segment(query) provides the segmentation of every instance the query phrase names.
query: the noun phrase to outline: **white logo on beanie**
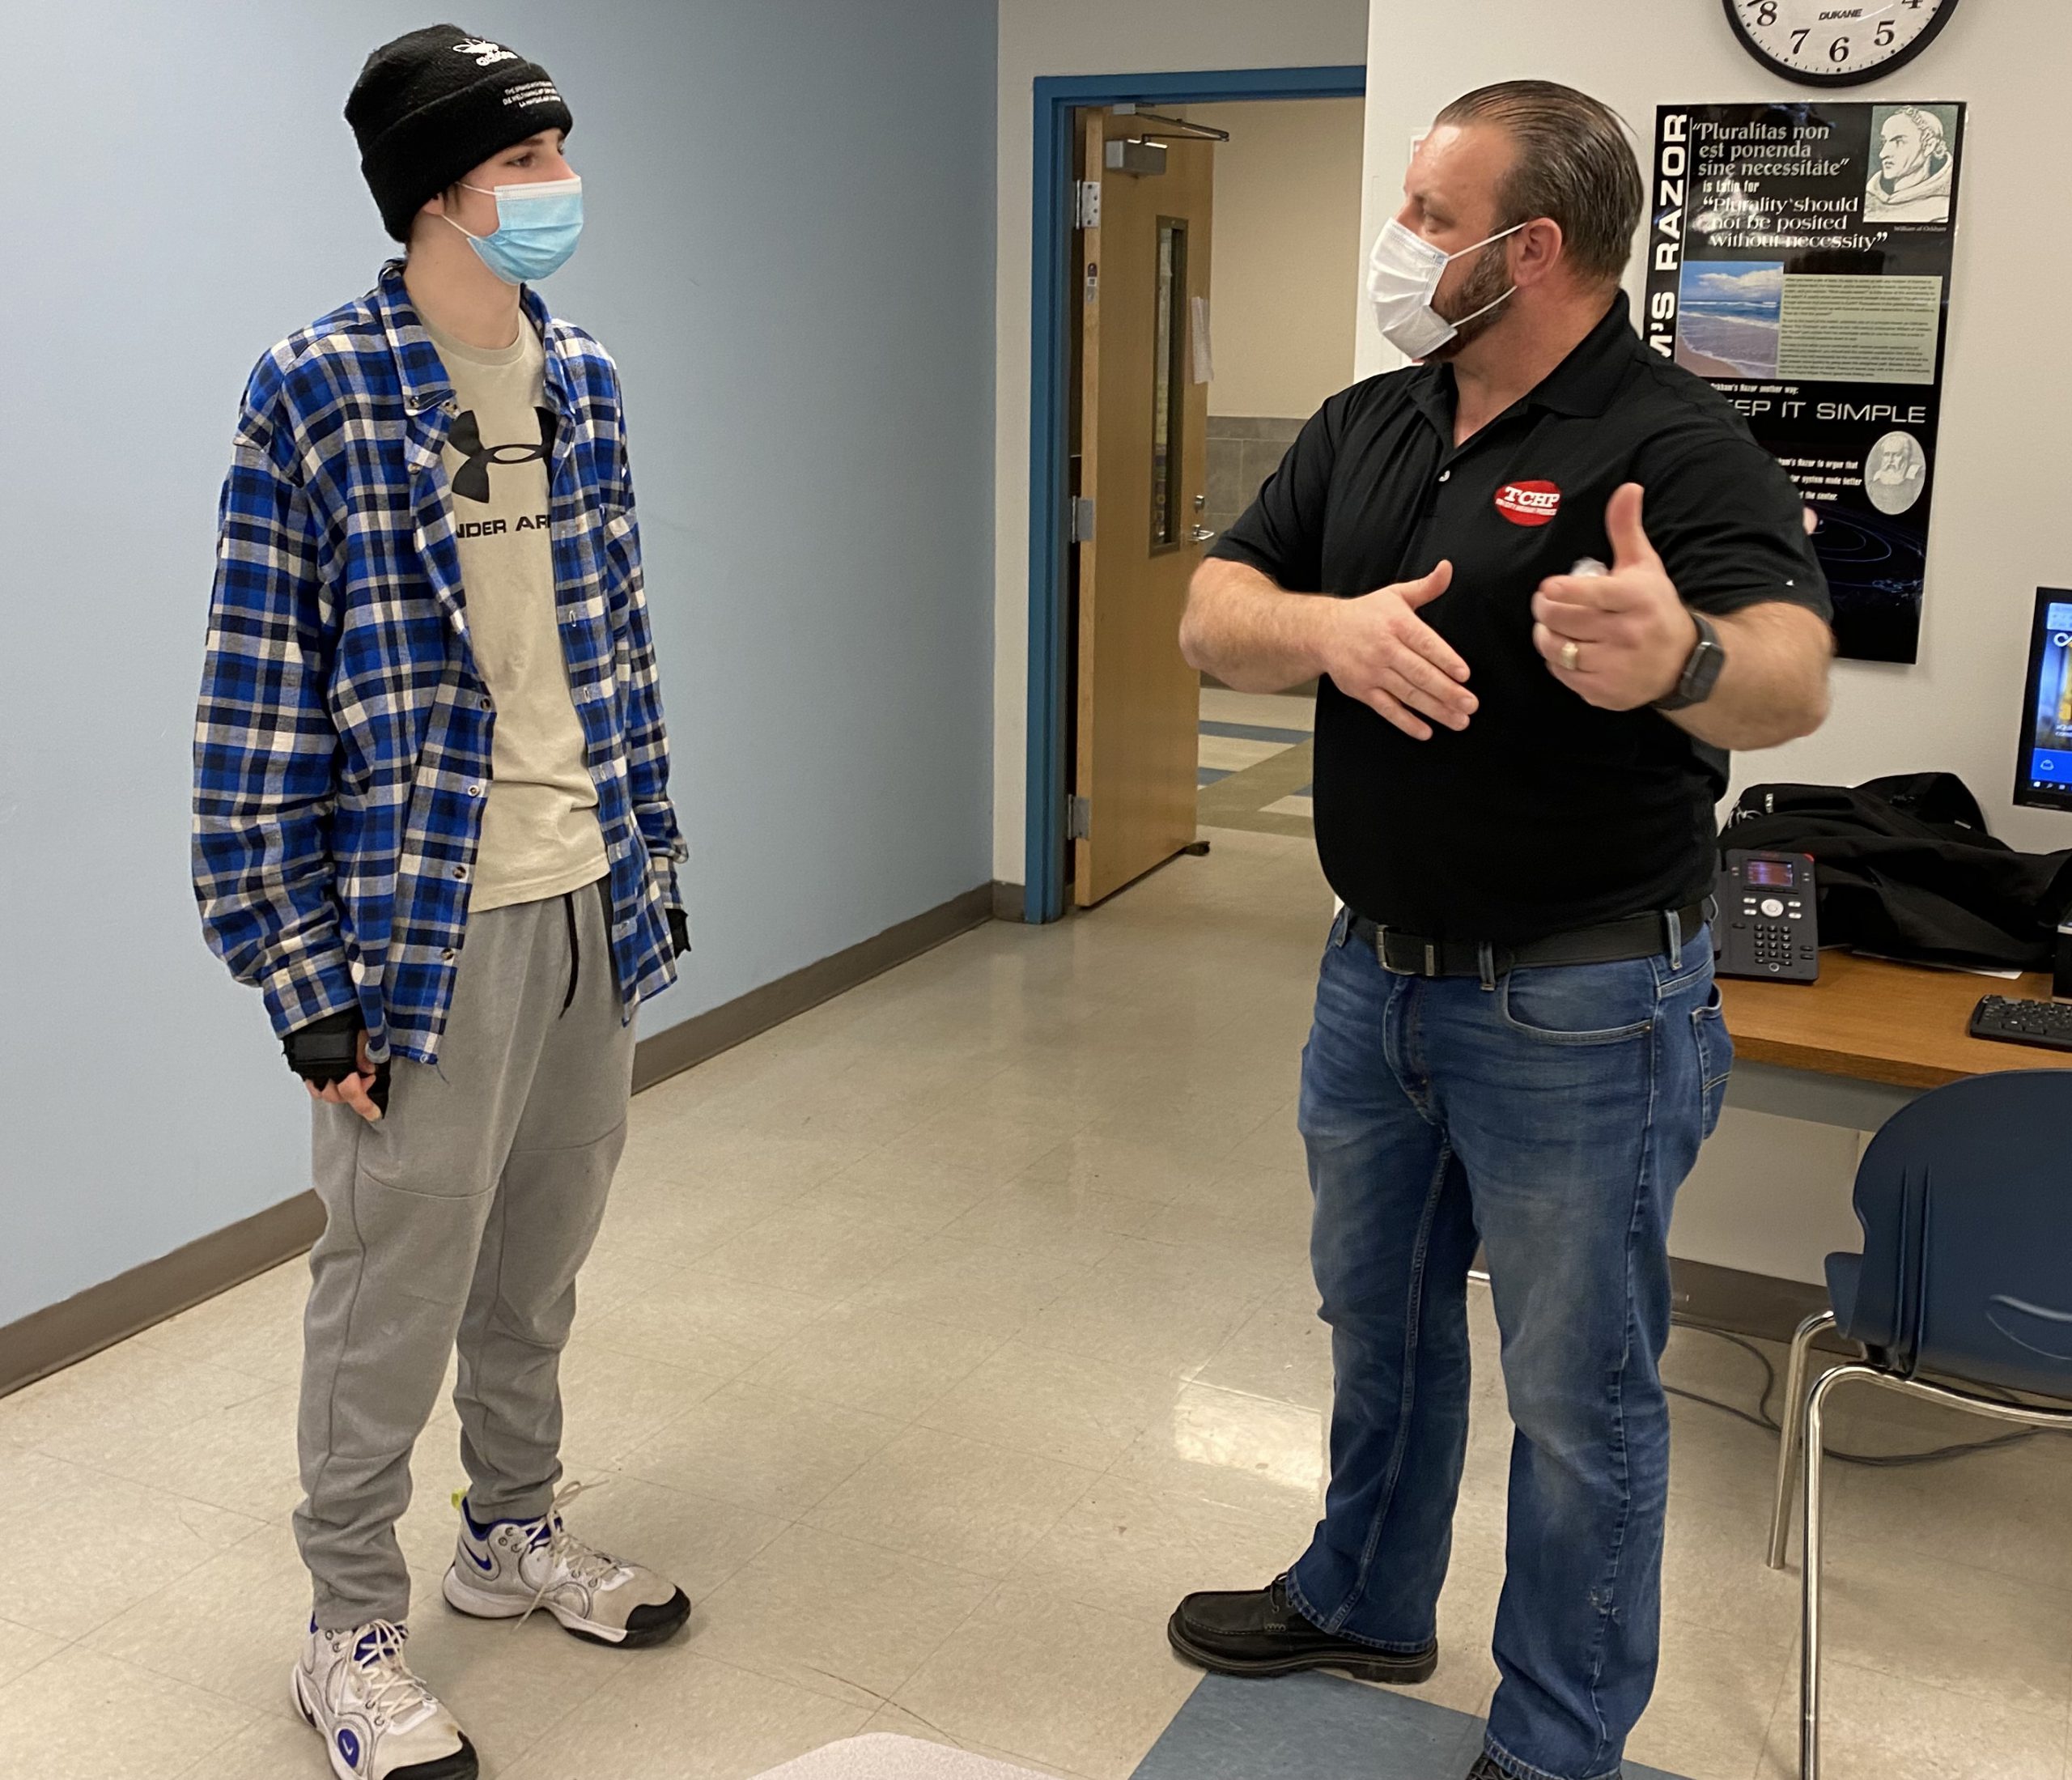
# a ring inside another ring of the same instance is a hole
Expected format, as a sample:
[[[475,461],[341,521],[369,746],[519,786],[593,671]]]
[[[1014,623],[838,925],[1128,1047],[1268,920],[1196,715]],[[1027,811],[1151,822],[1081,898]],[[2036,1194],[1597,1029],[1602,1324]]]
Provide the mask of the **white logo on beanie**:
[[[452,46],[456,53],[474,57],[479,67],[487,68],[502,61],[520,59],[516,53],[487,40],[471,39]]]
[[[502,103],[507,108],[563,105],[565,102],[551,79],[543,79],[507,88],[503,94]]]

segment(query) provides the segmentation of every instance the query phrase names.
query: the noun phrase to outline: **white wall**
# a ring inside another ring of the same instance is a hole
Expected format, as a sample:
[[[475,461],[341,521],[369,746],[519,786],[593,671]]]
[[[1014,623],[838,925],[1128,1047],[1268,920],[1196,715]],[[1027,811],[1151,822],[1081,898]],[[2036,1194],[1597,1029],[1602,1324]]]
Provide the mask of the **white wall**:
[[[1230,132],[1231,140],[1216,149],[1211,304],[1215,374],[1208,397],[1212,414],[1306,418],[1352,380],[1362,185],[1363,101],[1357,98],[1229,104],[1186,108],[1189,120]]]
[[[1959,9],[1937,43],[1912,67],[1844,97],[1970,101],[1921,659],[1916,666],[1838,664],[1833,717],[1817,736],[1783,749],[1738,758],[1735,786],[1773,779],[1845,783],[1889,772],[1934,767],[1959,772],[1978,795],[1996,832],[2019,847],[2072,846],[2072,819],[2011,806],[2017,713],[2033,588],[2072,581],[2059,440],[2072,404],[2072,363],[2058,325],[2072,283],[2072,246],[2036,171],[2060,161],[2064,57],[2035,53],[2061,38],[2063,0],[1999,0]],[[1363,243],[1396,206],[1410,139],[1450,97],[1492,80],[1531,76],[1569,82],[1611,103],[1650,143],[1657,104],[1734,102],[1790,96],[1799,90],[1769,79],[1738,48],[1720,8],[1705,1],[1641,9],[1628,0],[1374,0],[1371,12]],[[1693,1259],[1812,1281],[1827,1248],[1856,1246],[1845,1196],[1857,1148],[1849,1134],[1731,1110],[1680,1204],[1673,1248]],[[1363,376],[1399,362],[1362,318],[1359,365]]]
[[[1033,81],[1042,75],[1352,65],[1364,60],[1368,26],[1365,0],[999,0],[996,444],[996,592],[994,713],[994,877],[1009,882],[1023,880],[1027,655]]]

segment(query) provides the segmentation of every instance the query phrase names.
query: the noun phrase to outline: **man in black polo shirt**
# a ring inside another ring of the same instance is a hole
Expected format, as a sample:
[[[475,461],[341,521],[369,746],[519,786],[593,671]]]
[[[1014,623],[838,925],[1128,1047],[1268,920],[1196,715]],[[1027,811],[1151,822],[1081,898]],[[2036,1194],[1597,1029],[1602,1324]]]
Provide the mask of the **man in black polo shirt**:
[[[1377,245],[1369,287],[1385,334],[1420,363],[1331,399],[1195,579],[1182,638],[1189,661],[1242,690],[1269,690],[1320,675],[1314,784],[1318,852],[1343,904],[1323,965],[1299,1105],[1315,1199],[1312,1255],[1335,1360],[1330,1492],[1310,1548],[1267,1590],[1188,1596],[1170,1627],[1175,1649],[1206,1667],[1253,1676],[1323,1667],[1398,1683],[1429,1676],[1469,1416],[1465,1277],[1479,1243],[1488,1260],[1513,1421],[1506,1580],[1493,1645],[1501,1676],[1475,1780],[1599,1780],[1615,1774],[1655,1676],[1669,1424],[1657,1366],[1671,1323],[1667,1235],[1674,1195],[1717,1119],[1732,1051],[1717,1007],[1705,914],[1729,748],[1768,746],[1812,731],[1825,716],[1829,605],[1790,482],[1722,397],[1637,338],[1619,283],[1645,200],[1638,166],[1612,113],[1567,87],[1515,82],[1457,100],[1416,151],[1399,214]]]

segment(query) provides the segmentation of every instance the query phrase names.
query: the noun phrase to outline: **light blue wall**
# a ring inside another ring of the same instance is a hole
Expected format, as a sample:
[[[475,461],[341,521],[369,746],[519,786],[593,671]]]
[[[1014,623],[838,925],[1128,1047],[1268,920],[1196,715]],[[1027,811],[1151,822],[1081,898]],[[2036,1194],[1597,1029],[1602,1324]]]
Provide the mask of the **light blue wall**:
[[[490,0],[461,19],[546,64],[571,100],[590,223],[581,252],[546,295],[612,346],[623,375],[699,947],[685,982],[647,1013],[649,1031],[715,1005],[980,884],[990,877],[994,7],[980,0]],[[386,249],[340,109],[364,53],[429,14],[387,0],[342,9],[253,0],[15,8],[0,198],[0,1325],[285,1198],[307,1185],[306,1115],[254,994],[233,985],[200,940],[186,869],[189,741],[210,571],[214,503],[242,380],[265,346],[371,283]]]

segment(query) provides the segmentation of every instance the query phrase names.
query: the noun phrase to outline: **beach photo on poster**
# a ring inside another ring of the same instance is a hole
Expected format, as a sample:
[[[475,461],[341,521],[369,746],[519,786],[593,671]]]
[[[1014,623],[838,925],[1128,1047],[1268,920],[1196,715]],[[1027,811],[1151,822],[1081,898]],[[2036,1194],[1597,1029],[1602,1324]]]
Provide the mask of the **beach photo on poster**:
[[[1679,293],[1676,358],[1686,368],[1707,376],[1773,376],[1777,373],[1785,270],[1781,262],[1692,260],[1684,264]]]

